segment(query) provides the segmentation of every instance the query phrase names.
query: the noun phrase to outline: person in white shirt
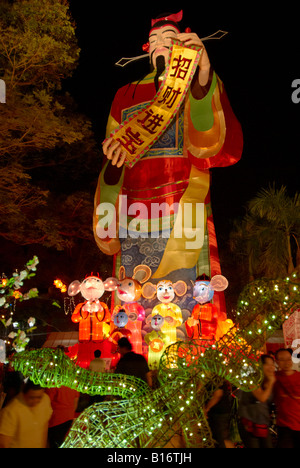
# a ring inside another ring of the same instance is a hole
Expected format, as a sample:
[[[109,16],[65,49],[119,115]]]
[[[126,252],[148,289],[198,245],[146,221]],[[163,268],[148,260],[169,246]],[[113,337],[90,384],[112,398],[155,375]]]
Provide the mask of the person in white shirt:
[[[52,410],[49,396],[45,393],[44,389],[39,386],[34,385],[30,380],[24,386],[23,390],[6,405],[0,412],[0,448],[47,448],[48,424],[52,414]]]
[[[94,355],[95,359],[90,362],[89,370],[93,371],[94,372],[105,372],[105,368],[106,364],[105,360],[101,359],[101,352],[100,350],[96,350],[94,353]]]

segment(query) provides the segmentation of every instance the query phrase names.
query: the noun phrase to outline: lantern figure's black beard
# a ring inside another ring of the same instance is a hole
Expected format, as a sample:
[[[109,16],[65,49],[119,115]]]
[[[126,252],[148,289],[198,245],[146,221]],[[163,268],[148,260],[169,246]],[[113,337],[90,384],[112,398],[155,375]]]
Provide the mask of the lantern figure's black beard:
[[[165,69],[165,57],[161,55],[162,56],[158,56],[156,60],[157,71],[156,75],[154,79],[155,86],[156,88],[156,92],[157,92],[160,86],[159,77],[161,76]]]

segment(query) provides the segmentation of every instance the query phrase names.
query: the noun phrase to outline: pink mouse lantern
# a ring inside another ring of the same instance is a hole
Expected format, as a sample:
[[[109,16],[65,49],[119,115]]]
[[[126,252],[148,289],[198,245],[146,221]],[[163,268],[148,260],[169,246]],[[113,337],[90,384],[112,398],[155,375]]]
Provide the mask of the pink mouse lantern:
[[[145,319],[145,311],[142,305],[138,301],[140,300],[142,293],[142,284],[150,278],[151,274],[151,269],[146,265],[139,265],[134,269],[132,277],[127,277],[125,273],[125,268],[121,265],[119,272],[119,279],[117,283],[117,295],[122,304],[114,307],[114,315],[121,309],[125,310],[125,311],[128,316],[128,322],[126,326],[126,329],[130,330],[131,334],[130,339],[134,352],[142,354],[142,323]]]

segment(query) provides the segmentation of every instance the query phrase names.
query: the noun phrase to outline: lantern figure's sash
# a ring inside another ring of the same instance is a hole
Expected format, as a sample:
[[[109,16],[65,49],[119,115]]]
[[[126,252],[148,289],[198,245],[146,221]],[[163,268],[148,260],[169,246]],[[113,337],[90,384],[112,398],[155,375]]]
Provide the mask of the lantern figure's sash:
[[[187,47],[181,42],[176,40],[172,40],[172,47],[170,52],[165,74],[163,81],[158,92],[148,106],[144,108],[126,120],[109,135],[116,142],[120,142],[127,153],[125,164],[131,167],[149,150],[165,131],[175,116],[184,100],[198,65],[203,47],[193,46]]]

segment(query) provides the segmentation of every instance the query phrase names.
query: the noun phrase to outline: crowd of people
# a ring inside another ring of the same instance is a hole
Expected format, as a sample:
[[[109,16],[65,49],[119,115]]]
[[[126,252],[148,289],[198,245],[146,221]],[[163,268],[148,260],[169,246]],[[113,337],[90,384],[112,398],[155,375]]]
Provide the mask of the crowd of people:
[[[275,356],[263,354],[260,358],[263,374],[263,380],[260,387],[251,392],[246,392],[230,388],[227,382],[217,390],[207,404],[205,410],[217,448],[230,448],[234,446],[231,435],[233,422],[237,422],[238,436],[242,447],[249,448],[300,448],[300,372],[294,368],[292,357],[292,350],[281,348],[276,351]]]
[[[216,448],[232,448],[236,446],[232,436],[233,421],[236,423],[240,440],[240,446],[247,448],[300,448],[300,372],[294,369],[290,350],[282,348],[277,351],[275,357],[263,354],[260,358],[264,377],[261,386],[252,392],[243,392],[238,389],[232,389],[227,380],[214,392],[204,408],[212,433]],[[23,381],[22,375],[12,370],[0,379],[0,448],[57,448],[61,446],[71,426],[77,411],[80,394],[76,391],[66,387],[44,389],[28,380]],[[118,343],[118,351],[121,356],[115,369],[116,373],[136,376],[153,387],[152,374],[144,357],[132,351],[131,342],[123,336]],[[90,370],[96,372],[103,372],[105,367],[100,353],[97,349],[95,359],[91,361]],[[272,417],[275,413],[276,423],[272,426]],[[90,405],[96,402],[91,399]]]
[[[64,386],[57,388],[50,388],[44,389],[22,376],[19,372],[15,372],[9,365],[5,373],[0,374],[0,448],[59,448],[63,443],[70,429],[76,414],[81,412],[85,407],[103,400],[103,396],[88,397],[86,401],[83,394],[83,400],[80,404],[81,393]],[[133,352],[131,343],[125,338],[121,338],[118,343],[118,351],[121,357],[114,372],[135,376],[143,380],[152,386],[151,375],[146,359],[142,356]],[[95,350],[94,357],[89,366],[89,370],[93,372],[105,372],[105,362],[101,357],[101,350]]]

